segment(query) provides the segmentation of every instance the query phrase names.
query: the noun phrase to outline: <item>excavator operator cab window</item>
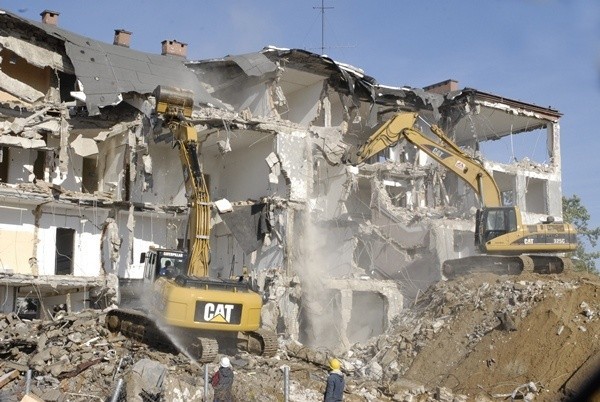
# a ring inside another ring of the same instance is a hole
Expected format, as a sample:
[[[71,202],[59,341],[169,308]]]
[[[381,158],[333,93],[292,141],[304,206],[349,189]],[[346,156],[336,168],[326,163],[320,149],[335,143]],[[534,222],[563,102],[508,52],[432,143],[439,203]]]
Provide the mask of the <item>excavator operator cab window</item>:
[[[487,210],[487,215],[485,219],[485,242],[489,241],[497,237],[516,230],[517,223],[516,218],[516,214],[514,208],[491,208]]]
[[[180,275],[185,274],[184,270],[185,264],[185,256],[180,253],[172,252],[164,252],[160,254],[159,262],[156,266],[158,270],[156,277],[163,276],[169,278],[174,278]]]

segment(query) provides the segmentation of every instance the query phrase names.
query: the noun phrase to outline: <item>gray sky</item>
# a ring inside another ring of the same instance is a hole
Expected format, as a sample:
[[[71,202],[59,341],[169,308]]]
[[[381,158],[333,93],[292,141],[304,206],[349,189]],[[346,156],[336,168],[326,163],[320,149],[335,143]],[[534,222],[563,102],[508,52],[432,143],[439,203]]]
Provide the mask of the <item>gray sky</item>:
[[[551,106],[564,114],[561,123],[563,178],[563,191],[566,196],[578,194],[591,214],[593,226],[600,226],[600,136],[596,118],[600,111],[600,2],[571,0],[464,0],[451,2],[446,0],[363,1],[353,0],[325,0],[325,22],[324,37],[325,53],[334,59],[360,68],[379,82],[386,85],[420,87],[451,78],[459,81],[459,87],[469,87],[541,106]],[[112,43],[115,28],[122,28],[133,32],[131,47],[140,51],[159,53],[161,40],[175,39],[189,44],[188,58],[192,60],[214,58],[257,51],[268,45],[289,48],[302,48],[319,53],[322,39],[321,0],[301,1],[295,0],[213,1],[187,0],[167,3],[149,0],[93,1],[72,0],[20,1],[0,1],[0,7],[26,18],[39,20],[41,11],[48,9],[60,12],[59,26],[94,39]]]

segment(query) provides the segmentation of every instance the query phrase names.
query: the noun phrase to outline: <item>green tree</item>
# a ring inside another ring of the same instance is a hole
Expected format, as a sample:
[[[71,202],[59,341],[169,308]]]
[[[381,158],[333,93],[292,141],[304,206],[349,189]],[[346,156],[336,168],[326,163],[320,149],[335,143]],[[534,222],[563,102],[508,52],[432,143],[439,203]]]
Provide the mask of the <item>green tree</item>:
[[[577,195],[574,195],[568,198],[563,196],[562,200],[563,214],[563,218],[565,222],[573,224],[576,228],[578,233],[578,243],[577,248],[573,255],[575,270],[599,273],[596,269],[596,259],[600,258],[600,252],[594,251],[588,252],[586,246],[591,246],[591,248],[595,248],[600,237],[600,227],[592,228],[589,227],[590,214]]]

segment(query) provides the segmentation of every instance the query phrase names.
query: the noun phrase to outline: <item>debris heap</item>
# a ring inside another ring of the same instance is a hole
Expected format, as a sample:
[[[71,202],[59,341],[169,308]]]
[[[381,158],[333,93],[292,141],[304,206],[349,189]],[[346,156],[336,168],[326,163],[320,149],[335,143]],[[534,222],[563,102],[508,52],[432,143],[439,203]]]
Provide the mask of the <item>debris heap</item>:
[[[397,316],[385,333],[366,342],[354,345],[340,357],[346,377],[346,401],[491,401],[511,398],[540,401],[568,400],[594,371],[600,349],[600,279],[595,276],[583,276],[569,273],[561,275],[496,276],[491,274],[465,277],[435,284],[414,300],[414,305]],[[14,314],[0,316],[0,400],[20,401],[28,387],[30,394],[46,401],[105,400],[116,392],[120,379],[122,385],[119,400],[201,401],[204,394],[204,366],[196,364],[184,355],[152,350],[148,346],[108,331],[104,326],[105,311],[87,310],[80,313],[57,312],[50,321],[20,319]],[[284,394],[284,366],[289,367],[289,401],[321,401],[326,375],[326,361],[333,354],[329,351],[311,349],[282,335],[278,355],[272,358],[264,358],[243,353],[231,357],[235,373],[234,391],[239,401],[281,401]],[[205,368],[211,373],[218,367],[216,361]],[[32,374],[29,382],[26,375],[29,369]]]

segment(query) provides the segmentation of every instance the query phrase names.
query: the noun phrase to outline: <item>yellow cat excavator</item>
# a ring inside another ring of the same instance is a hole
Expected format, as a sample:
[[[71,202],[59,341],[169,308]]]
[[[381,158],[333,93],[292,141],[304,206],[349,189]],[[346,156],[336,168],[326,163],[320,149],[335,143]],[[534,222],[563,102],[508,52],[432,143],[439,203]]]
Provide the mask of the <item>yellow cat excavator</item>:
[[[481,254],[457,259],[447,260],[442,263],[442,269],[445,276],[451,278],[458,275],[474,272],[491,272],[509,274],[518,274],[524,270],[542,273],[559,273],[572,266],[571,259],[557,255],[576,250],[576,230],[572,225],[564,223],[554,223],[550,216],[547,221],[530,225],[524,224],[518,206],[502,206],[500,191],[492,175],[486,170],[481,162],[466,153],[435,125],[429,127],[439,141],[435,141],[413,127],[418,117],[416,113],[401,112],[395,115],[378,128],[360,148],[356,153],[349,152],[342,161],[355,165],[402,140],[407,141],[456,174],[470,186],[479,197],[482,207],[476,212],[475,227],[475,244]]]
[[[235,279],[209,278],[210,200],[206,183],[198,157],[198,134],[194,126],[187,120],[192,116],[193,95],[190,91],[169,87],[158,87],[155,92],[157,114],[162,116],[173,135],[175,144],[179,149],[189,207],[188,230],[189,250],[173,250],[151,248],[144,256],[144,280],[147,292],[152,295],[144,309],[113,309],[107,313],[106,326],[113,332],[120,331],[126,335],[156,346],[173,347],[173,335],[178,348],[182,347],[200,362],[212,362],[217,354],[220,346],[233,345],[264,356],[273,356],[277,350],[277,335],[260,327],[262,300],[261,296],[250,288],[249,283],[242,277]]]

